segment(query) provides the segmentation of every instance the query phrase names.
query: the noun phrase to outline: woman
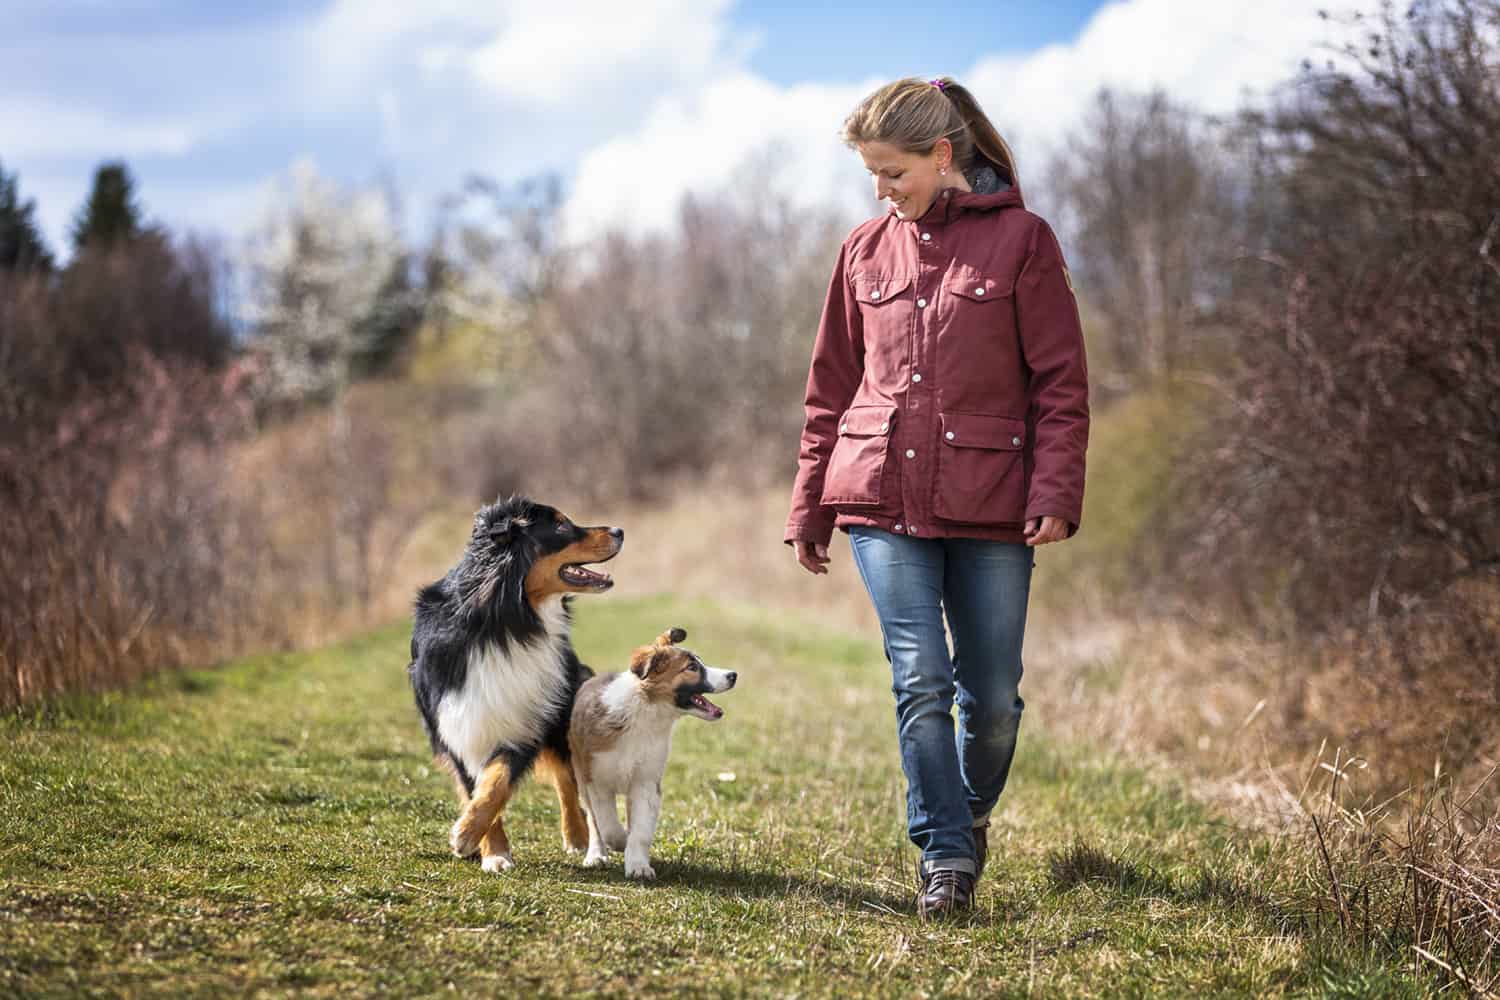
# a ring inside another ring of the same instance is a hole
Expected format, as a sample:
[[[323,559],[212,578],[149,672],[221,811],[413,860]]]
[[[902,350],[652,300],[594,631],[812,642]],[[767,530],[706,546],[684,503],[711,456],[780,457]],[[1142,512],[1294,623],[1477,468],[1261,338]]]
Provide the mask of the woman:
[[[810,364],[799,464],[785,536],[802,567],[825,574],[833,527],[848,530],[856,564],[880,621],[896,699],[900,754],[908,785],[908,834],[921,851],[918,911],[924,917],[969,908],[985,861],[987,820],[1007,780],[1021,715],[1021,650],[1034,548],[1070,537],[1080,525],[1089,412],[1084,347],[1070,278],[1051,228],[1024,208],[1010,150],[968,91],[946,78],[896,80],[866,97],[844,121],[843,138],[860,155],[890,211],[857,227],[841,245]],[[954,641],[951,657],[944,634],[944,612]],[[949,712],[958,702],[957,740]]]

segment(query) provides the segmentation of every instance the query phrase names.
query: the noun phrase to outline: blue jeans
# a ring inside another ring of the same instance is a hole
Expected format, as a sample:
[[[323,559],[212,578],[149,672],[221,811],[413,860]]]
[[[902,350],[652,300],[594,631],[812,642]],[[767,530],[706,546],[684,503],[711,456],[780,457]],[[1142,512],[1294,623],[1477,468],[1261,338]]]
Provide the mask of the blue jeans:
[[[1034,555],[1025,544],[959,538],[920,539],[857,525],[849,529],[854,560],[875,607],[893,677],[900,755],[908,786],[908,832],[921,851],[923,871],[940,868],[976,871],[973,828],[986,822],[1005,785],[1013,757],[1024,704],[1017,689],[1022,675],[1022,643]],[[954,640],[951,658],[944,630],[944,611]],[[956,701],[959,711],[956,737],[950,710]]]

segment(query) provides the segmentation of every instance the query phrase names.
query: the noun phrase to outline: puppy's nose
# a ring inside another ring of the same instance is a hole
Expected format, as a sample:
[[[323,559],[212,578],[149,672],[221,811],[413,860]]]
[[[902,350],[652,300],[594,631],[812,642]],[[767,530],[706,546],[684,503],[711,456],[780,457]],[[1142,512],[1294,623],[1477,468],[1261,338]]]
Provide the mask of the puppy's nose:
[[[617,541],[623,541],[624,534],[623,529],[617,527],[613,527],[609,529],[608,534]]]
[[[737,672],[732,671],[727,674],[727,678],[729,685],[733,686],[736,682],[737,678]]]

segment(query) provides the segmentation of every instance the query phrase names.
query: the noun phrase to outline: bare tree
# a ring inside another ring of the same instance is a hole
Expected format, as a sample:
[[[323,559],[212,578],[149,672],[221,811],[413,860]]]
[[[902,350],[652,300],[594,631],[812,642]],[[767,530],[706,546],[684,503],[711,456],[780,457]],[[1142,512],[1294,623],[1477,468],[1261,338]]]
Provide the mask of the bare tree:
[[[1181,367],[1195,323],[1222,296],[1227,246],[1222,237],[1236,202],[1219,130],[1159,91],[1144,96],[1103,90],[1051,166],[1049,184],[1061,210],[1061,223],[1081,250],[1071,260],[1084,299],[1101,322],[1091,331],[1099,359],[1093,367],[1104,391],[1125,392],[1146,380],[1169,374]]]

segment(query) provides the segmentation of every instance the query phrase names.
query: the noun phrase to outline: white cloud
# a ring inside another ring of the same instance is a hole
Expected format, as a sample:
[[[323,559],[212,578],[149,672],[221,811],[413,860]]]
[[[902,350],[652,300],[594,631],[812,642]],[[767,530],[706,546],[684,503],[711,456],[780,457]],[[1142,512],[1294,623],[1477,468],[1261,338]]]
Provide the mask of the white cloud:
[[[199,138],[199,129],[192,123],[180,120],[122,122],[117,118],[87,109],[48,102],[0,96],[0,137],[4,137],[4,152],[11,157],[74,155],[102,157],[153,155],[179,156],[189,152]]]
[[[1265,0],[1253,6],[1195,0],[1122,0],[1100,9],[1074,43],[1050,46],[1024,56],[985,58],[957,79],[968,86],[1016,151],[1025,188],[1028,165],[1042,164],[1102,85],[1140,90],[1158,87],[1206,112],[1227,112],[1293,75],[1302,60],[1335,35],[1310,0]],[[639,130],[598,145],[583,158],[566,210],[570,237],[578,240],[609,226],[658,228],[670,224],[682,194],[716,191],[761,149],[777,149],[780,189],[797,204],[849,208],[868,216],[879,210],[853,154],[836,138],[839,124],[858,99],[883,81],[869,80],[855,84],[779,87],[740,71],[722,76],[692,93],[663,95]]]

